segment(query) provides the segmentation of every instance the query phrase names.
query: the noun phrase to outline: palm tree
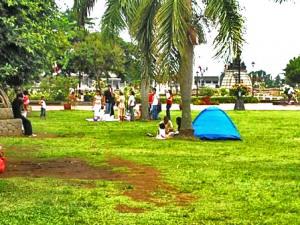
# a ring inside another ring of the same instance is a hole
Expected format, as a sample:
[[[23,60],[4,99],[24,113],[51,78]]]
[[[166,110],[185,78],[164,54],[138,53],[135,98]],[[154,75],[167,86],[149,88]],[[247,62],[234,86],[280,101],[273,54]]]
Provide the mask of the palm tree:
[[[121,29],[128,28],[133,39],[137,41],[143,56],[144,71],[142,75],[142,80],[141,85],[143,106],[142,111],[143,116],[147,114],[147,92],[149,85],[150,78],[155,75],[157,65],[162,69],[172,75],[178,76],[180,87],[182,102],[182,130],[191,131],[191,111],[190,106],[191,100],[193,57],[194,44],[199,44],[204,42],[204,30],[203,26],[210,22],[218,25],[218,34],[215,40],[215,45],[217,50],[216,57],[225,57],[229,58],[237,54],[241,49],[243,41],[242,33],[243,25],[243,19],[239,12],[239,6],[237,0],[209,0],[205,1],[185,0],[106,0],[107,9],[102,20],[102,29],[111,33],[118,33]],[[96,0],[75,0],[74,6],[77,10],[81,23],[87,15],[89,11],[95,4]]]
[[[107,9],[102,19],[102,32],[106,34],[107,40],[114,40],[114,35],[118,35],[120,31],[127,28],[130,32],[131,36],[138,42],[139,48],[142,54],[142,64],[143,71],[141,75],[141,88],[142,110],[142,119],[146,121],[149,117],[148,112],[148,91],[150,87],[150,79],[153,75],[154,62],[155,60],[152,53],[152,49],[154,26],[154,17],[157,10],[155,0],[150,7],[139,7],[141,2],[140,0],[106,0]],[[78,24],[82,26],[85,24],[85,20],[96,2],[95,0],[74,0],[74,8],[77,13]],[[139,23],[133,23],[138,15],[146,15],[149,19]]]

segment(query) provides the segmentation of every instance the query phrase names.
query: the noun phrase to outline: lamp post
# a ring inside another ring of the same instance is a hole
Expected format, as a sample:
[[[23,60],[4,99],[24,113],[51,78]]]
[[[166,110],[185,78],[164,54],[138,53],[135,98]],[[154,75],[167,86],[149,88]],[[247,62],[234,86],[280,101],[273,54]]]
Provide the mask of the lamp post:
[[[236,62],[237,60],[238,72],[238,83],[237,94],[237,98],[235,103],[234,110],[245,110],[244,102],[241,95],[241,90],[240,86],[241,82],[241,52],[242,51],[238,50],[237,55]]]
[[[196,88],[196,96],[198,97],[199,81],[199,71],[196,71],[196,76],[195,81],[197,90]]]
[[[251,78],[252,92],[252,98],[254,95],[254,70],[255,62],[254,61],[251,63],[252,67],[252,73]]]
[[[205,82],[203,81],[205,81],[204,78],[204,73],[207,72],[208,68],[208,67],[203,68],[205,69],[201,69],[201,87],[203,87]]]

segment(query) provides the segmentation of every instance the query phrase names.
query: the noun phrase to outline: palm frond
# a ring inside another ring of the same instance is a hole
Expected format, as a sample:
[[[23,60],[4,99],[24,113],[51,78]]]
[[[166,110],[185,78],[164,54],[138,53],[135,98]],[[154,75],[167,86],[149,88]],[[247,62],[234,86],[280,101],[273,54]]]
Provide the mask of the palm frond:
[[[153,40],[155,28],[154,25],[155,19],[154,19],[158,9],[159,4],[158,6],[159,1],[155,0],[146,0],[142,2],[142,4],[137,9],[136,15],[132,18],[132,25],[130,30],[133,35],[137,41],[138,41],[141,48],[141,49],[150,51]]]
[[[141,4],[145,1],[143,0],[122,0],[122,5],[123,13],[126,17],[127,26],[130,27],[134,22],[134,18],[135,20],[137,16],[136,16],[138,8],[140,8]]]
[[[207,18],[205,17],[203,8],[204,4],[200,5],[197,1],[198,0],[192,0],[192,26],[196,32],[197,34],[198,40],[198,44],[201,44],[206,43],[206,36],[205,34],[206,28],[209,32],[209,22]]]
[[[291,1],[289,0],[273,0],[277,3],[281,3],[280,4],[284,2]]]
[[[224,57],[228,59],[233,56],[235,56],[241,51],[242,45],[244,41],[243,34],[243,30],[244,20],[240,13],[240,8],[238,2],[235,0],[208,0],[207,5],[205,12],[205,15],[214,22],[218,24],[219,27],[218,34],[214,41],[214,44],[217,51],[215,57]]]
[[[154,57],[152,53],[153,51],[152,47],[154,38],[155,26],[155,16],[159,7],[159,0],[146,0],[142,1],[138,8],[136,6],[136,15],[131,18],[132,23],[130,27],[130,31],[131,33],[137,41],[140,49],[142,50],[143,56],[144,66],[149,67],[144,69],[151,75],[154,65]]]
[[[85,24],[85,22],[94,6],[97,0],[74,0],[73,10],[76,12],[77,20],[77,21],[80,26],[84,26]]]
[[[123,11],[122,0],[107,0],[106,3],[106,10],[102,18],[101,23],[101,29],[106,36],[112,36],[115,34],[119,34],[120,31],[126,28],[126,19],[122,11]]]
[[[172,64],[168,64],[172,73],[178,72],[180,66],[181,58],[184,54],[184,50],[186,45],[188,41],[188,33],[191,26],[191,22],[192,12],[191,8],[186,3],[186,1],[178,0],[165,0],[159,10],[156,18],[157,24],[157,28],[158,32],[156,38],[155,44],[157,45],[157,49],[160,54],[161,52],[161,62],[173,62]]]

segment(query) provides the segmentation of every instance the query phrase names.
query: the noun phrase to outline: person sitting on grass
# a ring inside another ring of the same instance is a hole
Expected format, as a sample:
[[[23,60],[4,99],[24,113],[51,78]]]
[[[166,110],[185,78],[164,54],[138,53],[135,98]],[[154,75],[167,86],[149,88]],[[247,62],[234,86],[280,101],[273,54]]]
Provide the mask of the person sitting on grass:
[[[175,131],[175,133],[173,134],[178,135],[181,127],[181,117],[177,117],[176,120],[177,127],[177,131]]]
[[[163,122],[162,120],[159,124],[158,135],[157,133],[156,139],[163,139],[170,138],[174,136],[174,130],[172,122],[169,120],[167,116],[165,116]]]
[[[173,125],[171,121],[172,120],[169,120],[168,116],[164,116],[163,122],[162,120],[161,123],[164,123],[165,127],[165,131],[166,135],[170,137],[174,135],[174,130]]]
[[[157,134],[156,139],[166,139],[167,137],[165,128],[165,124],[162,122],[159,123],[159,128]]]

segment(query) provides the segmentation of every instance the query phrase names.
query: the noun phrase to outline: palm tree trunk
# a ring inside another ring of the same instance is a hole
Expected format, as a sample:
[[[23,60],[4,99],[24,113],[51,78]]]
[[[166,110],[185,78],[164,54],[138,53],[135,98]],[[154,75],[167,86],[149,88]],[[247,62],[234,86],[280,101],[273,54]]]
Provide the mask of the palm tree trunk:
[[[145,73],[147,72],[143,72],[143,75],[141,77],[141,106],[142,104],[141,113],[141,120],[143,120],[145,121],[149,119],[149,115],[148,108],[149,103],[148,94],[150,86],[150,79],[148,74]]]
[[[193,46],[189,41],[186,46],[186,55],[182,57],[184,58],[182,60],[182,64],[179,71],[179,76],[180,90],[182,102],[182,111],[181,134],[191,136],[193,135],[192,123],[191,112],[191,97],[192,93],[193,73],[193,59],[194,55],[193,50]]]

